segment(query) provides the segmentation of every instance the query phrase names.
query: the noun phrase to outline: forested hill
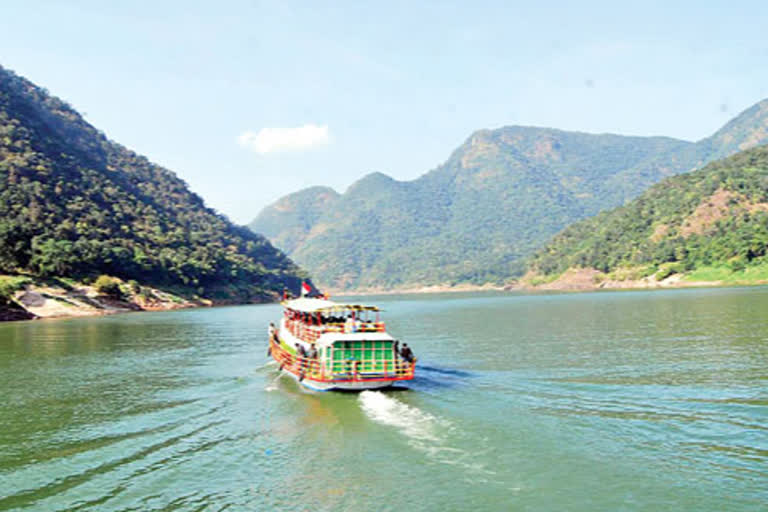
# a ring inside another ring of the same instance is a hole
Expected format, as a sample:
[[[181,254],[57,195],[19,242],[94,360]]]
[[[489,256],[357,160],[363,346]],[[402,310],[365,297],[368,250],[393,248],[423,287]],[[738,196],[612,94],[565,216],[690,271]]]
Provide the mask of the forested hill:
[[[105,137],[68,105],[25,79],[0,67],[0,273],[83,278],[106,274],[158,286],[184,287],[206,297],[245,300],[268,296],[281,290],[285,284],[297,290],[302,271],[277,249],[264,238],[243,227],[236,226],[212,210],[173,173]]]
[[[744,282],[755,276],[768,280],[768,147],[763,146],[745,151],[713,163],[698,171],[666,179],[626,205],[572,225],[559,234],[532,259],[531,270],[541,280],[554,277],[571,268],[596,269],[614,280],[630,279],[634,280],[652,275],[661,280],[673,274],[686,274],[694,280],[721,280],[734,274]]]
[[[633,137],[605,134],[590,134],[543,128],[515,126],[475,132],[440,166],[411,182],[398,182],[379,172],[366,176],[339,196],[326,192],[322,208],[317,208],[318,192],[310,189],[285,197],[263,210],[250,226],[255,232],[264,232],[321,283],[343,289],[400,287],[445,284],[502,282],[523,272],[526,260],[559,231],[571,223],[627,202],[665,177],[689,171],[723,155],[768,142],[768,99],[747,110],[710,137],[695,143],[664,137]]]
[[[265,210],[259,219],[259,233],[267,237],[277,246],[289,253],[295,250],[304,240],[307,234],[326,210],[332,208],[340,196],[336,191],[328,187],[311,187],[284,197],[270,208]]]

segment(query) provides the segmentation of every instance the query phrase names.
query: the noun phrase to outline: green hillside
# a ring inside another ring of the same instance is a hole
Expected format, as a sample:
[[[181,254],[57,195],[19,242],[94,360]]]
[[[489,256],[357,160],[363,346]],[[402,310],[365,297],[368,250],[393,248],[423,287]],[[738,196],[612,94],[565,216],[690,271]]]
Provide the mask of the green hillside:
[[[524,272],[526,260],[555,234],[573,222],[625,203],[665,177],[687,172],[740,147],[768,142],[768,101],[763,101],[740,115],[713,136],[696,143],[664,137],[630,137],[606,134],[590,134],[552,129],[515,126],[475,132],[444,164],[413,181],[398,182],[379,172],[365,177],[318,209],[313,206],[316,193],[308,190],[293,194],[264,209],[249,227],[265,234],[324,285],[345,289],[472,283],[501,283]],[[300,214],[302,221],[300,231],[295,220]]]
[[[660,279],[675,273],[685,274],[691,280],[714,281],[741,278],[747,281],[753,278],[768,279],[768,147],[764,146],[741,152],[691,173],[666,179],[627,205],[575,224],[560,233],[532,259],[530,271],[545,279],[556,276],[570,268],[587,268],[614,274],[614,278],[635,279],[653,274]]]
[[[264,238],[245,228],[236,226],[212,210],[174,174],[106,138],[67,104],[26,80],[0,67],[0,273],[87,278],[107,274],[158,286],[182,288],[206,297],[243,300],[271,295],[286,285],[296,288],[302,271]]]
[[[277,246],[289,253],[295,250],[306,238],[318,218],[323,215],[326,210],[332,208],[340,196],[336,191],[328,187],[311,187],[286,196],[276,203],[260,217],[258,233],[267,237]]]

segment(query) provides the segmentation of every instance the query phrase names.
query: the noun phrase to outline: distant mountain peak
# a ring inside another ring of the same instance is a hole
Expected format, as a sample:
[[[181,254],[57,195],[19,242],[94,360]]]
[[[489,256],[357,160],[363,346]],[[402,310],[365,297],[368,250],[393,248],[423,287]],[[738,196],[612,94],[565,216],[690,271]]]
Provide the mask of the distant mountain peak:
[[[250,226],[252,230],[266,236],[288,252],[292,251],[299,245],[304,242],[318,219],[327,211],[331,209],[341,196],[337,191],[332,188],[324,186],[314,186],[306,188],[283,197],[262,210],[258,217],[251,222]]]
[[[312,186],[289,194],[279,199],[272,204],[272,206],[282,209],[289,209],[289,205],[308,199],[320,197],[324,198],[333,197],[338,197],[339,193],[333,188],[326,186]]]
[[[347,192],[358,190],[390,185],[398,182],[393,177],[381,172],[375,171],[367,174],[348,187]]]
[[[745,150],[768,142],[768,97],[745,110],[732,119],[714,134],[700,142],[708,144],[716,157],[722,157],[735,152]]]
[[[388,175],[382,172],[377,171],[373,171],[365,175],[356,182],[357,183],[371,182],[372,183],[383,181],[396,181],[395,179]]]
[[[461,148],[461,153],[460,162],[462,168],[467,169],[480,166],[486,159],[495,157],[498,153],[500,149],[498,144],[493,140],[492,131],[488,130],[481,130],[474,133]]]
[[[768,143],[764,133],[764,102],[743,113],[714,136],[697,143],[661,136],[648,137],[601,134],[517,125],[473,131],[443,164],[412,181],[397,181],[381,172],[368,174],[349,187],[338,199],[321,210],[309,208],[301,224],[295,212],[283,214],[267,207],[250,227],[267,234],[277,246],[285,249],[321,283],[339,289],[363,289],[442,284],[500,282],[522,271],[525,259],[539,249],[550,237],[571,223],[610,208],[624,204],[667,176],[688,172],[720,156],[737,152],[739,145]]]

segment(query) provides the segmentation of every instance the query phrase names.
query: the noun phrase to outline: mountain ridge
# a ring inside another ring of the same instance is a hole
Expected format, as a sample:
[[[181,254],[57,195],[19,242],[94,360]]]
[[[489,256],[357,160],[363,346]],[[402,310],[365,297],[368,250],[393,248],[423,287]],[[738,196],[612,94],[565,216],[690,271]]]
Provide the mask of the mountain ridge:
[[[91,125],[67,103],[7,69],[0,67],[0,272],[44,277],[70,277],[90,280],[101,273],[162,287],[175,287],[206,298],[228,301],[262,300],[277,296],[285,285],[296,289],[304,274],[288,257],[269,243],[267,239],[233,223],[210,208],[177,175],[110,139]]]
[[[625,203],[667,176],[688,172],[743,145],[768,143],[768,100],[763,100],[741,113],[710,136],[693,142],[662,136],[643,137],[567,131],[554,128],[517,126],[475,130],[443,163],[410,181],[398,181],[386,175],[367,175],[351,185],[316,215],[288,253],[323,285],[344,290],[438,285],[500,283],[525,271],[525,259],[568,224]],[[280,216],[274,212],[274,204],[265,208],[248,227],[260,232],[264,217],[272,215],[273,229],[279,232]]]

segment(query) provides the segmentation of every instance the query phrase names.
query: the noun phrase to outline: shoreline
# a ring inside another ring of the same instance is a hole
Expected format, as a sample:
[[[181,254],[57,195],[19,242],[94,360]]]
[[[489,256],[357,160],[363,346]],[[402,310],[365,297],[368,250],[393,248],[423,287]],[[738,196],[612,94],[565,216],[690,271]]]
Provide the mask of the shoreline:
[[[500,285],[460,285],[456,286],[442,285],[435,285],[416,287],[385,289],[367,288],[356,290],[343,290],[329,289],[330,296],[365,296],[388,295],[432,294],[445,293],[477,292],[490,291],[510,291],[509,285],[504,286]]]
[[[95,317],[132,312],[152,312],[269,302],[265,298],[254,297],[249,300],[214,300],[196,297],[191,298],[148,286],[131,285],[120,281],[120,293],[111,296],[101,293],[92,286],[60,279],[41,280],[21,275],[25,282],[17,290],[0,301],[0,322],[61,319],[84,317]],[[20,276],[0,276],[12,280]]]
[[[173,301],[165,301],[142,305],[129,300],[117,300],[102,296],[90,296],[87,307],[72,306],[72,296],[64,300],[71,303],[63,309],[59,302],[63,298],[52,295],[49,290],[41,294],[38,288],[33,287],[16,294],[16,298],[9,304],[0,306],[0,323],[36,320],[50,320],[86,317],[98,317],[131,312],[158,312],[188,309],[209,308],[233,305],[264,304],[272,303],[268,301],[221,301],[181,299],[175,295]],[[744,287],[767,286],[768,281],[746,282],[700,281],[683,281],[679,274],[660,281],[651,279],[619,281],[586,282],[582,279],[559,279],[552,282],[538,285],[522,282],[501,286],[495,285],[426,286],[385,290],[371,289],[348,291],[334,291],[333,296],[357,296],[418,295],[491,292],[552,293],[585,293],[605,291],[647,291],[681,289]],[[23,306],[23,301],[29,302],[31,298],[34,305],[27,307]],[[53,305],[44,305],[53,301]],[[44,300],[41,304],[40,295]]]
[[[588,280],[583,279],[558,279],[549,283],[535,285],[525,281],[520,281],[504,285],[465,285],[455,286],[441,285],[419,287],[399,288],[385,290],[373,289],[351,290],[336,290],[331,293],[332,296],[357,296],[439,294],[483,292],[521,292],[525,293],[548,292],[586,293],[604,291],[638,291],[684,289],[768,286],[768,280],[746,281],[685,281],[681,275],[677,274],[661,280],[656,280],[652,277],[638,280],[602,280],[595,283],[591,281],[592,276],[590,272]]]
[[[612,279],[607,275],[594,269],[581,269],[571,268],[550,282],[532,285],[532,281],[538,276],[532,275],[524,276],[516,288],[525,291],[549,291],[572,292],[636,290],[649,290],[733,287],[760,286],[768,284],[768,280],[759,279],[747,280],[685,280],[685,274],[673,274],[662,279],[658,279],[653,275],[638,279]]]

